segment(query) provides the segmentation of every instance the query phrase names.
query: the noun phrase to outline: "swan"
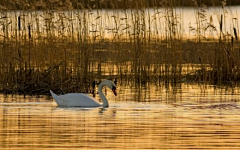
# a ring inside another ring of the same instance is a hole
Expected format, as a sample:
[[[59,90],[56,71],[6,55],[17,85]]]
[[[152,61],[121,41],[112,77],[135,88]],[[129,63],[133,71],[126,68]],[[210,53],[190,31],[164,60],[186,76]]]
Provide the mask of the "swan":
[[[105,80],[99,84],[98,88],[98,92],[100,96],[101,100],[102,98],[103,103],[101,104],[94,99],[94,98],[89,96],[89,95],[82,93],[70,93],[63,95],[59,95],[59,96],[54,93],[50,90],[50,92],[52,96],[58,105],[58,106],[63,107],[98,107],[102,106],[103,107],[107,107],[109,106],[108,101],[102,92],[102,88],[105,86],[106,86],[112,90],[115,96],[117,96],[116,90],[116,86],[113,81],[107,80]]]

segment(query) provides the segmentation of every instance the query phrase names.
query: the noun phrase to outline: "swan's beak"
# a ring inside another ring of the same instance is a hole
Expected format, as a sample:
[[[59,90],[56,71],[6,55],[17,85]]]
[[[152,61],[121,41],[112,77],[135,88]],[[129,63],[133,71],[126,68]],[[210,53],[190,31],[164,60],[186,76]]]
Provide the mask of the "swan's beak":
[[[116,89],[112,89],[113,92],[116,97],[117,95]]]

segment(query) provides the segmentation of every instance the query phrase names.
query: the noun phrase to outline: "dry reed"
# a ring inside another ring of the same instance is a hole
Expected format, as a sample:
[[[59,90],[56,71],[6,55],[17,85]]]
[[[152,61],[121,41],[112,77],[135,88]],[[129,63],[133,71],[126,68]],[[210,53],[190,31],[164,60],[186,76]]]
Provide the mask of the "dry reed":
[[[208,16],[206,13],[207,6],[198,4],[197,1],[193,1],[195,9],[196,26],[190,26],[190,32],[195,33],[195,38],[191,41],[185,40],[183,35],[182,14],[177,11],[177,6],[181,6],[181,1],[175,0],[150,1],[144,0],[138,1],[91,1],[91,6],[81,1],[74,4],[74,10],[71,1],[64,3],[60,1],[50,1],[49,6],[44,3],[27,3],[17,4],[22,6],[21,9],[16,9],[9,11],[5,8],[0,8],[0,71],[1,77],[0,81],[1,92],[11,93],[32,94],[42,94],[47,93],[50,89],[68,92],[82,91],[83,92],[89,92],[94,90],[94,83],[106,78],[114,79],[118,79],[137,84],[145,84],[148,82],[154,82],[177,83],[185,80],[191,80],[208,82],[216,84],[227,81],[234,82],[240,80],[239,69],[239,47],[238,40],[239,30],[236,17],[232,17],[233,19],[231,34],[226,30],[226,12],[224,2],[221,10],[218,12],[219,20],[219,32],[212,21],[212,15]],[[217,40],[214,34],[218,35]],[[207,33],[212,36],[206,36]]]

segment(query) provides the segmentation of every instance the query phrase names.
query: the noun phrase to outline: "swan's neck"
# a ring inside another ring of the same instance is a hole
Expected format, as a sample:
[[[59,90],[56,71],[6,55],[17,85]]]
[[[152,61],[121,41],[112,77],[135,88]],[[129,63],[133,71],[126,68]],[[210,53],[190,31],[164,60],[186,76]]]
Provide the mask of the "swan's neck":
[[[102,90],[105,85],[101,83],[98,87],[98,92],[100,96],[100,97],[103,102],[102,106],[104,107],[108,107],[109,106],[108,101],[105,96],[102,92]]]

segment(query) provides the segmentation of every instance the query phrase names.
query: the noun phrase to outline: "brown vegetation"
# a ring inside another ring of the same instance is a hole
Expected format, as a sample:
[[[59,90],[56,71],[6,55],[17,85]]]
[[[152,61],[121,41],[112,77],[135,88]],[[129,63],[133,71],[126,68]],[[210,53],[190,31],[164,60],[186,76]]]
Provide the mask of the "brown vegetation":
[[[194,6],[193,1],[194,0],[1,0],[0,5],[2,9],[13,10],[36,10],[57,9],[63,9],[67,10],[72,9],[81,9],[85,8],[97,9],[108,8],[112,9],[127,8],[151,7],[165,7],[167,3],[168,4],[172,5],[173,4],[176,6]],[[240,5],[240,1],[238,0],[221,0],[223,1],[217,0],[195,0],[199,5],[200,6],[204,4],[204,5],[211,6],[222,6],[223,4],[229,6],[236,5]]]
[[[73,92],[77,91],[88,92],[94,90],[94,83],[105,78],[115,79],[141,84],[152,82],[160,83],[160,81],[171,82],[176,83],[186,81],[194,81],[209,82],[213,84],[231,82],[235,82],[240,79],[239,68],[240,64],[239,57],[239,53],[240,49],[238,40],[239,32],[239,28],[236,22],[237,18],[233,17],[231,33],[227,32],[225,28],[226,20],[224,7],[226,3],[222,3],[222,10],[219,14],[219,24],[217,25],[212,24],[211,19],[204,13],[206,8],[195,1],[191,4],[195,6],[196,26],[191,26],[190,31],[195,33],[195,38],[190,40],[184,38],[182,34],[182,16],[176,12],[176,6],[182,1],[161,1],[162,6],[161,11],[157,7],[151,8],[154,13],[153,17],[149,15],[148,5],[145,0],[134,4],[134,9],[123,9],[119,10],[113,8],[119,8],[119,5],[113,2],[108,6],[112,8],[106,12],[99,6],[95,5],[96,11],[81,5],[85,3],[78,3],[81,10],[61,9],[60,5],[67,5],[70,9],[73,5],[66,0],[63,4],[59,1],[49,1],[49,5],[45,5],[43,0],[40,6],[46,8],[42,11],[38,11],[39,6],[32,1],[27,3],[19,2],[16,7],[15,3],[1,1],[1,3],[5,3],[0,10],[0,76],[1,92],[12,93],[35,94],[42,94],[47,93],[50,89],[68,92]],[[16,10],[20,8],[25,10],[5,12],[10,5]],[[210,37],[205,37],[206,32],[212,33]],[[127,8],[131,5],[129,3],[122,5]],[[110,22],[111,26],[106,26],[105,22]],[[51,10],[57,6],[58,10]],[[215,27],[219,26],[219,32]],[[161,29],[156,27],[161,25]],[[213,34],[218,34],[216,38]]]

